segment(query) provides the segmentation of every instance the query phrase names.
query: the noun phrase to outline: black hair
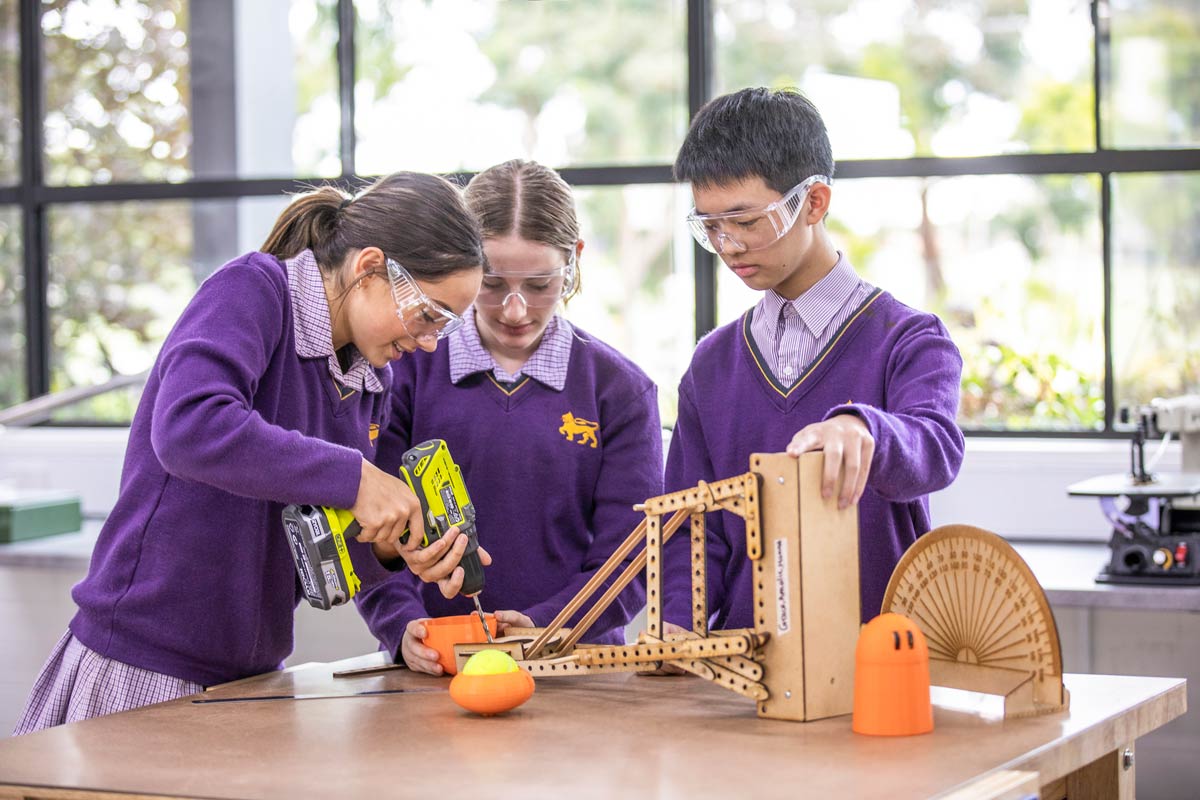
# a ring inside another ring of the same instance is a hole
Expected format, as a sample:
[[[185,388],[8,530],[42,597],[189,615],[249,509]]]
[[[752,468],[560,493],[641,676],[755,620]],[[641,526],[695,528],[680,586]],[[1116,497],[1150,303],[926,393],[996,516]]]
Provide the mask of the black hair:
[[[702,107],[693,120],[674,164],[674,179],[700,187],[721,186],[758,176],[772,189],[782,194],[812,175],[833,176],[835,166],[826,128],[818,110],[807,98],[794,89],[773,90],[759,87],[745,89],[715,98]]]

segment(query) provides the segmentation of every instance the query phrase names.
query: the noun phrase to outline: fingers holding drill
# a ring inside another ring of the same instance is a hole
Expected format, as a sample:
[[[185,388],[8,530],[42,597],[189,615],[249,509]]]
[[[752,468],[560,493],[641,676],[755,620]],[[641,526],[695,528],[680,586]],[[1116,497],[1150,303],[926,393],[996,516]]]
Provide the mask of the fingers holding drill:
[[[463,533],[458,526],[452,526],[443,537],[427,546],[405,556],[409,569],[424,582],[437,583],[441,592],[447,599],[455,597],[461,592],[466,575],[464,569],[460,564],[465,555],[470,543],[469,537]],[[476,550],[481,566],[489,566],[492,562],[491,557],[484,548],[478,546]]]
[[[401,557],[408,559],[399,542],[407,530],[413,530],[418,534],[409,538],[409,543],[415,550],[423,540],[425,532],[420,501],[409,486],[400,478],[389,475],[364,459],[362,463],[359,488],[355,503],[350,510],[361,529],[356,537],[358,541],[392,546]]]

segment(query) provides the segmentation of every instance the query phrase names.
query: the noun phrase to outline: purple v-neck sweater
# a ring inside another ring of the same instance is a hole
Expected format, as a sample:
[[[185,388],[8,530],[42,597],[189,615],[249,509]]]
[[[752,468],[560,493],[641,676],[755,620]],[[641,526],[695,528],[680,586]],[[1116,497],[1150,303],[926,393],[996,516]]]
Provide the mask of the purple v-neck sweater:
[[[878,289],[865,300],[792,386],[775,383],[749,333],[752,311],[701,340],[680,385],[678,419],[673,433],[666,469],[666,490],[671,491],[745,473],[753,452],[781,452],[800,428],[838,414],[854,413],[868,425],[876,446],[866,489],[858,507],[862,619],[877,616],[887,582],[905,549],[930,527],[927,495],[950,484],[962,463],[964,440],[956,421],[962,360],[943,325],[935,316],[909,308]],[[744,520],[725,511],[707,515],[709,612],[715,629],[753,627],[752,570],[746,552]],[[686,523],[667,544],[664,572],[664,614],[667,620],[691,628],[688,533]]]
[[[386,422],[388,392],[362,393],[337,386],[324,359],[297,356],[286,267],[272,256],[252,252],[225,265],[203,283],[162,346],[131,426],[118,500],[104,525],[87,576],[72,592],[79,609],[69,628],[84,645],[109,658],[208,686],[278,668],[293,646],[293,612],[302,595],[281,522],[281,507],[290,502],[350,507],[356,498],[363,456],[373,459],[376,434]],[[387,575],[368,547],[351,541],[352,559],[365,584]],[[390,382],[389,369],[377,371],[385,386]]]
[[[454,384],[449,377],[449,347],[407,357],[395,365],[391,424],[380,440],[378,466],[394,471],[408,446],[430,438],[443,438],[462,472],[476,510],[479,542],[493,557],[480,598],[485,610],[520,610],[541,627],[549,623],[645,516],[631,507],[662,492],[662,445],[656,386],[636,365],[607,345],[576,328],[564,390],[557,391],[527,377],[509,388],[496,383],[490,372],[477,372]],[[387,650],[398,655],[407,622],[425,617],[467,613],[474,607],[468,598],[443,599],[436,585],[419,583],[408,573],[397,573],[356,598],[369,627]],[[618,597],[585,636],[585,642],[623,643],[623,627],[644,604],[644,579],[639,575]],[[596,600],[611,583],[611,578],[593,596]]]

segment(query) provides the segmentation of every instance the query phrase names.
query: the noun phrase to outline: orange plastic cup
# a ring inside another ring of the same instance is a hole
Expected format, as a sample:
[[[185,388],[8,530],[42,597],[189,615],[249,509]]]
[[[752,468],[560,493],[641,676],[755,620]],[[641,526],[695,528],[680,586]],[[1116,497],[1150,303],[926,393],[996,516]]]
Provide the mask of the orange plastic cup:
[[[425,621],[426,635],[422,643],[438,652],[438,662],[443,667],[445,674],[454,675],[458,672],[453,648],[455,644],[487,642],[487,638],[477,614],[470,614],[436,618]],[[488,627],[494,638],[497,634],[497,623],[493,614],[485,614]]]

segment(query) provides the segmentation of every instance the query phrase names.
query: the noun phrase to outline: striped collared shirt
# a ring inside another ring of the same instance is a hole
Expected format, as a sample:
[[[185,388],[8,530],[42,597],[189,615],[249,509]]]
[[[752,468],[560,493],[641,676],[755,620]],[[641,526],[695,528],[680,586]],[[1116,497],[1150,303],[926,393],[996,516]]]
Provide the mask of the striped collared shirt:
[[[304,250],[295,257],[286,261],[290,294],[294,313],[294,331],[297,355],[302,358],[326,358],[330,375],[343,387],[368,392],[382,392],[384,387],[371,364],[351,345],[352,358],[349,369],[343,373],[333,347],[331,316],[319,268],[311,250]]]
[[[777,381],[784,386],[790,386],[796,381],[874,288],[858,276],[844,255],[839,251],[837,262],[829,273],[796,299],[789,301],[773,290],[766,292],[755,308],[751,324],[751,334]]]
[[[562,391],[565,386],[573,338],[573,328],[567,320],[556,313],[549,322],[538,347],[526,363],[514,374],[509,374],[498,364],[482,343],[476,324],[474,305],[465,312],[465,324],[449,337],[449,364],[451,381],[456,384],[471,374],[490,371],[499,384],[514,384],[526,375],[557,391]]]

